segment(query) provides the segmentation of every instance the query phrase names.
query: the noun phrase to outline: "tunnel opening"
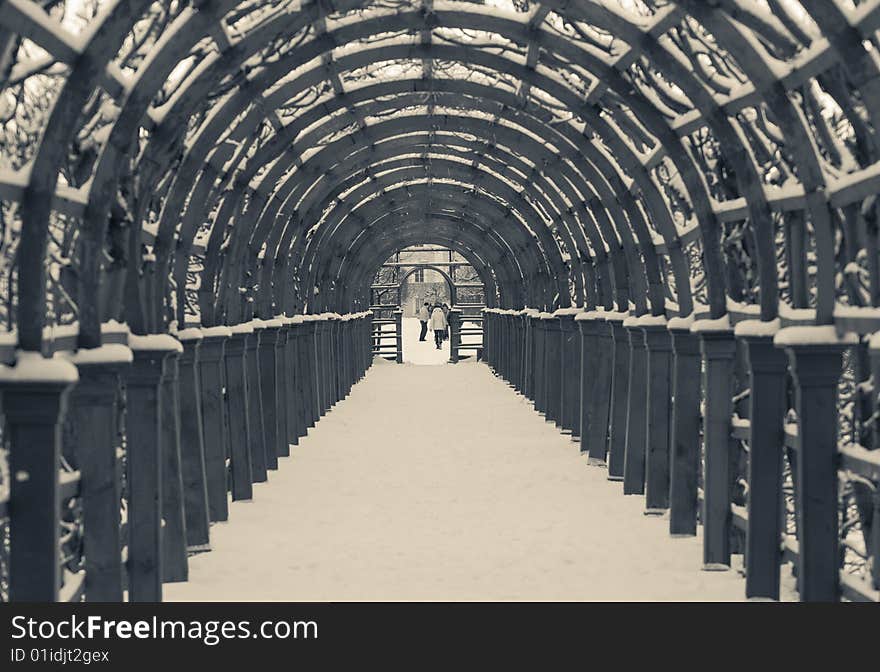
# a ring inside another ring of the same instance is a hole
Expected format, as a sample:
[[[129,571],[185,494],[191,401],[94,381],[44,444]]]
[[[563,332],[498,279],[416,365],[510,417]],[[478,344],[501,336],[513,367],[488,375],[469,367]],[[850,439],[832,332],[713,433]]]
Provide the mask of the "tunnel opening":
[[[480,275],[466,256],[448,247],[426,244],[410,245],[395,252],[376,270],[371,287],[371,309],[378,320],[374,345],[376,354],[389,360],[418,365],[435,365],[471,358],[478,359],[482,351],[482,311],[485,306],[485,285]],[[434,312],[438,307],[442,314],[442,324],[438,324]],[[443,337],[436,337],[439,330]]]

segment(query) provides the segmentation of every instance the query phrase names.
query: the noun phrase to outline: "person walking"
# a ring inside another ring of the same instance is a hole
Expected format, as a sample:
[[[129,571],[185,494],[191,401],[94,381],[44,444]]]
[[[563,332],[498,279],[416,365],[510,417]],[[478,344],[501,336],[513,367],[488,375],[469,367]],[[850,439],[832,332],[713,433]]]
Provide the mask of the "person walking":
[[[448,324],[440,304],[436,304],[431,314],[431,328],[434,332],[436,349],[441,349],[441,344],[444,339]]]
[[[441,307],[443,311],[444,317],[446,319],[447,327],[446,331],[444,331],[444,340],[448,340],[450,336],[449,319],[449,315],[450,307],[444,302]]]
[[[419,339],[420,343],[425,341],[428,328],[428,322],[430,319],[430,304],[424,301],[424,305],[419,310],[417,315],[420,322],[421,328]]]

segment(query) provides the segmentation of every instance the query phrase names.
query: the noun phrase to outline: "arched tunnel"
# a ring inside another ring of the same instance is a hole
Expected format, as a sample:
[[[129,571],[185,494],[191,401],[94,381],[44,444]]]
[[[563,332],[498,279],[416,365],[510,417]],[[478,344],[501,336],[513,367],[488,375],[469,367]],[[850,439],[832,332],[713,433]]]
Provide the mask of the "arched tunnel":
[[[796,596],[804,600],[877,600],[880,595],[880,513],[876,375],[880,368],[880,269],[876,197],[880,176],[880,0],[193,0],[6,0],[0,3],[0,177],[3,460],[0,518],[11,540],[0,556],[4,600],[160,601],[164,583],[186,579],[188,558],[209,547],[212,524],[231,516],[227,499],[249,499],[331,408],[372,372],[375,313],[370,289],[378,270],[393,253],[415,245],[438,245],[462,255],[483,285],[482,344],[473,356],[575,442],[589,465],[601,467],[675,535],[702,535],[702,569],[728,568],[740,557],[744,597],[780,599],[780,580],[796,568]],[[450,349],[461,346],[460,319],[452,306]]]

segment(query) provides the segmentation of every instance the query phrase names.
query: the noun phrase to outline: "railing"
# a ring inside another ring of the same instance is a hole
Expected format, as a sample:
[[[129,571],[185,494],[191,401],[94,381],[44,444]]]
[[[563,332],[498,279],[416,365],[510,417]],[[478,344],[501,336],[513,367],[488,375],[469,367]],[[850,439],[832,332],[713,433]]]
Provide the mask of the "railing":
[[[450,310],[448,317],[450,336],[450,363],[456,363],[462,358],[462,352],[472,351],[477,359],[482,359],[483,347],[483,314],[476,311],[483,309],[469,309],[465,307],[455,306]]]
[[[323,314],[253,321],[230,328],[187,329],[172,335],[134,336],[121,325],[106,324],[102,347],[75,352],[76,326],[46,331],[44,354],[58,354],[47,360],[38,354],[18,353],[0,340],[3,435],[9,463],[0,473],[0,524],[4,551],[0,552],[0,586],[4,599],[36,601],[121,601],[126,590],[130,601],[161,601],[163,583],[188,579],[188,555],[210,550],[209,524],[228,518],[227,500],[252,498],[252,483],[267,479],[302,436],[363,376],[371,361],[371,311],[349,315]]]
[[[370,308],[373,314],[371,335],[372,351],[373,355],[398,362],[403,363],[402,318],[403,312],[397,307],[375,306]]]
[[[606,466],[609,480],[621,481],[624,494],[645,496],[645,514],[667,513],[672,536],[693,535],[702,527],[704,570],[727,570],[741,556],[747,598],[780,599],[781,568],[792,565],[795,587],[802,600],[880,601],[880,443],[877,439],[878,396],[872,382],[880,378],[880,345],[869,353],[865,342],[827,327],[813,327],[810,316],[791,311],[774,323],[759,322],[751,309],[736,306],[720,320],[650,316],[635,317],[608,311],[559,310],[552,314],[535,310],[485,310],[485,358],[496,373],[533,402],[536,409],[579,443],[589,464]],[[863,334],[880,328],[875,318],[847,315],[846,328]],[[838,408],[844,409],[844,422],[838,424]]]

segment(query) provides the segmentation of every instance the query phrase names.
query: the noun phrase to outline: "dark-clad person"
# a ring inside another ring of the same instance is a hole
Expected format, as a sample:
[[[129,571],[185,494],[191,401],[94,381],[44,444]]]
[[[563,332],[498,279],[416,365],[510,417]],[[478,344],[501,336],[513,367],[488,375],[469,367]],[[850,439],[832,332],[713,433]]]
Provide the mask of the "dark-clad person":
[[[430,304],[424,301],[424,305],[419,310],[417,315],[421,325],[421,329],[419,339],[420,343],[425,341],[428,328],[428,322],[430,319]]]

